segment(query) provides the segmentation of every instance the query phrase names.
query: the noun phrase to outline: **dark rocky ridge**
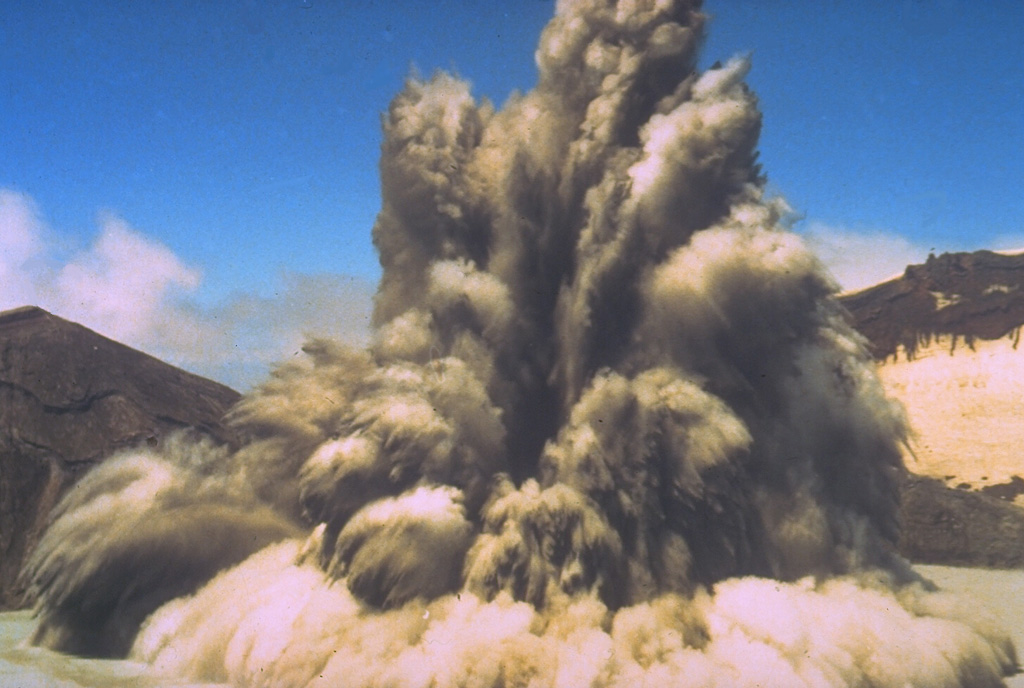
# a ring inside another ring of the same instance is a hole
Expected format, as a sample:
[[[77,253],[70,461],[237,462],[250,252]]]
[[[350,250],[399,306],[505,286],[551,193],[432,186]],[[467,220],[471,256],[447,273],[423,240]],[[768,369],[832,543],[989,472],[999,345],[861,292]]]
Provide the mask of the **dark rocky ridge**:
[[[851,314],[857,329],[869,339],[873,354],[880,360],[896,355],[901,345],[911,359],[919,345],[928,343],[934,336],[953,335],[953,345],[961,340],[970,347],[976,339],[994,340],[1011,334],[1019,341],[1019,332],[1024,320],[1024,254],[1008,255],[984,250],[971,253],[952,253],[939,256],[930,255],[924,264],[908,266],[903,276],[842,297],[841,301]]]
[[[24,557],[38,539],[51,509],[68,488],[98,462],[118,450],[144,442],[156,445],[171,432],[189,427],[225,443],[234,439],[220,418],[240,396],[234,390],[172,366],[35,307],[26,307],[0,313],[0,609],[20,606],[23,592],[15,582]]]
[[[909,474],[901,491],[901,516],[903,524],[899,546],[903,556],[917,563],[1002,568],[1024,568],[1024,509],[1002,500],[979,492],[950,488],[937,479]]]
[[[974,346],[977,341],[1012,336],[1016,349],[1024,319],[1024,254],[1007,255],[988,251],[931,255],[924,264],[908,266],[903,276],[840,298],[855,326],[868,340],[873,355],[880,361],[903,354],[912,360],[919,347],[942,335],[950,338],[950,346]],[[924,563],[1016,568],[1024,565],[1024,510],[1011,502],[1024,491],[1024,480],[1018,479],[976,490],[951,488],[941,481],[907,473],[902,490],[900,551],[913,561]]]

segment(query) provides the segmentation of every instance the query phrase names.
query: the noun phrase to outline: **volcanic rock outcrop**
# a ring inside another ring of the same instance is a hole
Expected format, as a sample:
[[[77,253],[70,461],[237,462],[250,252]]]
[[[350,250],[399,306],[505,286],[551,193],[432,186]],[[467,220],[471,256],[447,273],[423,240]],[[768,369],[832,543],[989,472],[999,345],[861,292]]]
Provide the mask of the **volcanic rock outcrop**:
[[[930,256],[924,264],[908,266],[903,276],[842,297],[857,329],[869,339],[886,392],[906,405],[912,432],[905,463],[912,473],[902,488],[902,552],[916,562],[1011,567],[1024,565],[1024,509],[1019,508],[1024,487],[1024,459],[1019,451],[1024,439],[1024,424],[1020,420],[1024,395],[1024,352],[1018,351],[1024,316],[1024,255],[980,251]]]
[[[983,493],[948,487],[940,480],[909,474],[901,491],[901,514],[904,525],[901,533],[900,548],[905,557],[920,563],[1001,568],[1024,568],[1024,510],[1010,503]]]
[[[1006,254],[983,250],[971,253],[949,253],[938,256],[930,255],[924,264],[908,266],[903,276],[845,296],[841,300],[853,316],[856,328],[870,340],[872,353],[881,360],[901,354],[912,360],[920,348],[942,337],[949,338],[953,348],[959,342],[969,347],[979,340],[997,340],[1010,335],[1016,345],[1024,318],[1024,254]]]
[[[240,395],[229,388],[179,369],[33,306],[0,312],[0,609],[22,605],[23,589],[15,582],[23,560],[45,527],[51,509],[68,489],[92,467],[117,450],[144,442],[157,447],[172,432],[190,427],[220,442],[231,442],[231,434],[219,420]]]

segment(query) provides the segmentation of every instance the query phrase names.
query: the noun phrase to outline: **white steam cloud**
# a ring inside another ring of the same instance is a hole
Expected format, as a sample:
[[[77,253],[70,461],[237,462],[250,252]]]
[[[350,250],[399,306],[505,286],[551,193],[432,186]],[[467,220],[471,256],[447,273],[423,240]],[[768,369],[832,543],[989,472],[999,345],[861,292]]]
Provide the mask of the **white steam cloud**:
[[[199,273],[183,264],[169,249],[141,235],[116,216],[106,215],[100,218],[100,232],[93,245],[79,252],[62,264],[53,265],[50,234],[31,199],[25,195],[0,189],[0,241],[3,249],[0,267],[0,309],[32,304],[52,309],[84,322],[114,338],[137,345],[155,342],[163,329],[171,320],[166,312],[175,296],[194,290],[200,282]]]
[[[807,244],[822,261],[845,291],[856,291],[902,275],[907,265],[922,263],[937,248],[919,246],[895,233],[857,231],[833,227],[817,222],[810,224],[804,234]]]
[[[680,0],[562,0],[537,50],[539,84],[501,109],[473,100],[467,85],[446,74],[409,82],[386,113],[381,164],[383,206],[373,231],[384,272],[375,300],[373,339],[365,350],[317,339],[236,407],[230,418],[245,441],[234,451],[184,446],[159,454],[143,450],[101,467],[69,498],[25,569],[40,606],[36,641],[57,649],[137,658],[178,676],[250,686],[506,687],[511,686],[998,686],[1015,667],[1014,648],[991,622],[929,588],[894,551],[904,416],[884,395],[864,346],[833,297],[838,287],[802,241],[785,230],[785,204],[766,199],[755,153],[761,121],[742,59],[699,75],[694,69],[704,21],[697,3]],[[192,546],[204,536],[194,519],[175,525],[192,503],[234,548]],[[196,572],[178,586],[159,575],[161,565]],[[110,528],[124,514],[145,527]]]
[[[356,344],[367,342],[372,288],[360,280],[338,276],[286,274],[279,278],[274,298],[240,293],[213,307],[202,307],[194,300],[203,279],[199,271],[187,265],[167,247],[137,231],[116,215],[102,214],[99,219],[99,233],[91,245],[66,255],[60,235],[46,225],[34,201],[24,194],[0,188],[0,310],[33,304],[177,365],[244,390],[264,378],[273,363],[298,353],[305,338],[312,334],[331,336]]]

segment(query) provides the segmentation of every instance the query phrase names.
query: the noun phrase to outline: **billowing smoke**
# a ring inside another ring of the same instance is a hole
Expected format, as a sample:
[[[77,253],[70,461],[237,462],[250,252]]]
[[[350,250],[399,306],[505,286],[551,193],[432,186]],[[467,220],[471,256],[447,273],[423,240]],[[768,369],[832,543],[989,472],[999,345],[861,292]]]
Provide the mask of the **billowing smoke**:
[[[162,457],[141,450],[113,458],[81,480],[55,510],[55,519],[26,568],[45,608],[33,642],[89,657],[127,655],[140,623],[167,600],[193,592],[223,568],[237,564],[271,543],[301,535],[290,521],[254,499],[234,478],[211,473],[225,461],[227,453],[204,442],[187,442],[184,436],[166,442]]]
[[[498,109],[473,99],[466,84],[446,74],[409,82],[387,111],[381,165],[383,204],[373,235],[384,271],[375,303],[375,337],[366,351],[318,340],[240,403],[231,418],[246,442],[234,453],[183,444],[170,451],[141,451],[104,465],[70,496],[27,568],[40,601],[38,641],[60,649],[133,656],[179,676],[264,686],[995,686],[1016,665],[1013,648],[999,630],[928,587],[893,551],[904,422],[900,410],[885,398],[861,343],[832,297],[837,286],[786,225],[786,204],[766,197],[755,153],[761,120],[740,58],[699,75],[694,65],[704,23],[696,1],[565,0],[540,40],[538,87]]]

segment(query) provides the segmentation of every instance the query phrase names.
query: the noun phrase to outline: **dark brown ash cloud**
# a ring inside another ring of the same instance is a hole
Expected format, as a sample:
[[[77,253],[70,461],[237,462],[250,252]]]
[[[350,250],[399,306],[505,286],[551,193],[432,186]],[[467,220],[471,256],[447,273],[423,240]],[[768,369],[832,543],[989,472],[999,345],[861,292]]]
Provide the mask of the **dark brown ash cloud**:
[[[93,531],[122,502],[159,520],[192,493],[200,506],[214,495],[224,509],[278,515],[259,526],[263,540],[282,540],[235,565],[216,556],[189,566],[193,572],[226,569],[199,592],[161,605],[138,629],[139,613],[104,616],[96,623],[134,640],[132,655],[189,678],[272,686],[404,686],[865,685],[996,686],[1015,663],[1012,646],[987,620],[963,616],[954,601],[925,587],[892,551],[904,424],[901,411],[884,397],[861,340],[844,321],[830,276],[786,226],[787,207],[766,197],[755,154],[761,120],[742,58],[700,74],[694,70],[704,22],[696,2],[561,1],[538,47],[539,84],[501,109],[474,100],[466,84],[446,74],[409,82],[385,115],[381,169],[383,204],[373,234],[384,271],[375,303],[375,337],[366,351],[313,341],[304,360],[287,364],[236,408],[233,421],[249,440],[233,455],[202,462],[187,453],[127,457],[114,467],[150,461],[175,478],[146,490],[135,480],[94,477],[106,490],[68,504],[30,567],[41,601],[42,641],[73,649],[90,619],[70,616],[63,600],[89,598],[114,560],[120,587],[164,590],[167,584],[130,557],[136,535]],[[169,545],[156,558],[178,556]]]

